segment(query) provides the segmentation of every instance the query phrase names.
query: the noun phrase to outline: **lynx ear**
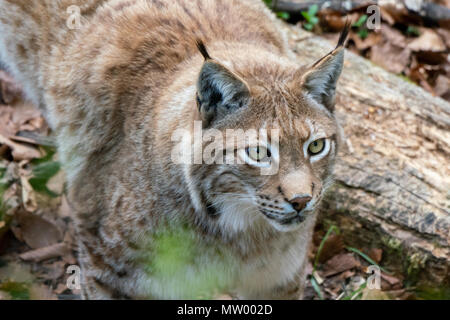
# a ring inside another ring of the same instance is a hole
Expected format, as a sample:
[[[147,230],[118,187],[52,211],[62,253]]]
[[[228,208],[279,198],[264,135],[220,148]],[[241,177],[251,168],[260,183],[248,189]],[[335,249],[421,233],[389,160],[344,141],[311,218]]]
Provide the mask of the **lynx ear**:
[[[342,72],[344,60],[344,44],[349,32],[350,26],[348,22],[341,34],[337,48],[311,66],[302,76],[301,85],[303,90],[304,90],[314,99],[331,111],[334,111],[335,101],[335,94],[337,82]]]
[[[205,59],[205,63],[201,69],[197,85],[197,101],[200,113],[205,127],[209,126],[214,122],[224,117],[228,114],[242,107],[247,103],[250,96],[248,87],[244,81],[234,74],[221,64],[211,59],[203,43],[199,42],[198,47]]]

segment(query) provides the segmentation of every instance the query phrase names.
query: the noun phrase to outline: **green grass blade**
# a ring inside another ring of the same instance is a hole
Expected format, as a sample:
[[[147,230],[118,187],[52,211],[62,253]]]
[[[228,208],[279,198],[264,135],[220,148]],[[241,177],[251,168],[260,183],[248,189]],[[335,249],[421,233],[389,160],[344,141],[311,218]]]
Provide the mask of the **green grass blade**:
[[[359,28],[364,25],[368,18],[368,16],[366,15],[364,15],[360,17],[357,22],[352,25],[354,27]]]
[[[351,247],[346,247],[346,249],[359,255],[368,262],[380,268],[380,270],[381,270],[387,274],[392,274],[384,268],[380,266],[375,261],[365,254],[359,250],[355,248]]]
[[[322,251],[325,243],[330,236],[333,231],[335,231],[337,235],[338,234],[340,233],[339,228],[333,225],[328,229],[328,230],[321,242],[318,249],[315,259],[313,268],[313,272],[315,272],[317,267],[319,258]]]
[[[315,276],[311,276],[310,280],[313,288],[319,297],[320,300],[324,300],[324,298],[319,285],[314,277]]]
[[[308,12],[309,16],[311,17],[315,16],[318,12],[319,10],[319,6],[317,4],[313,4],[315,5],[310,6]]]

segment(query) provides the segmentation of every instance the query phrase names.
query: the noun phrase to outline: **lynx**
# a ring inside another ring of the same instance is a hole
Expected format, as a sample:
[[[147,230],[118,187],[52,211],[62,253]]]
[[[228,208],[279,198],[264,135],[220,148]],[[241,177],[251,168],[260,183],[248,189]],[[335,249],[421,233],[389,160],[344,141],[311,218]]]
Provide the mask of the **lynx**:
[[[302,66],[294,59],[271,11],[260,0],[0,0],[0,59],[24,87],[27,97],[42,110],[57,139],[59,156],[67,175],[67,195],[73,211],[82,277],[82,297],[86,299],[168,299],[212,297],[221,292],[243,299],[300,299],[304,291],[307,254],[316,218],[316,209],[332,179],[332,171],[338,149],[339,129],[334,113],[336,85],[343,67],[344,44],[349,28],[342,33],[337,48],[311,66]],[[218,158],[231,151],[242,163],[175,163],[171,156],[177,142],[172,135],[180,128],[192,133],[197,122],[205,130],[214,129],[225,134],[227,130],[267,129],[269,133],[266,145],[246,139],[233,149],[213,153]],[[71,8],[79,8],[79,23],[67,25]],[[263,175],[260,168],[276,162],[276,173]],[[278,138],[270,136],[277,129]]]

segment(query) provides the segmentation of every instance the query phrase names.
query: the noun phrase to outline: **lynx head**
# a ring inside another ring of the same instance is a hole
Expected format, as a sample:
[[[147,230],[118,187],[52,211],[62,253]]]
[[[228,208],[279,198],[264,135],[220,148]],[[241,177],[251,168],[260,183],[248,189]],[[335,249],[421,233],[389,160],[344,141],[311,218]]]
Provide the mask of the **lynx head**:
[[[213,148],[214,163],[193,165],[189,167],[191,197],[198,212],[227,234],[264,228],[285,232],[296,230],[305,220],[312,216],[331,180],[332,167],[337,153],[339,130],[334,113],[336,84],[343,68],[344,52],[344,42],[348,33],[347,27],[342,34],[337,48],[311,66],[299,67],[286,59],[258,60],[245,59],[239,63],[230,62],[224,63],[211,57],[202,43],[197,44],[205,60],[199,75],[197,86],[198,119],[209,138],[203,138],[203,146],[205,153],[211,149],[206,142],[221,140],[223,148]],[[230,154],[236,162],[230,164]],[[257,138],[248,132],[257,132]]]

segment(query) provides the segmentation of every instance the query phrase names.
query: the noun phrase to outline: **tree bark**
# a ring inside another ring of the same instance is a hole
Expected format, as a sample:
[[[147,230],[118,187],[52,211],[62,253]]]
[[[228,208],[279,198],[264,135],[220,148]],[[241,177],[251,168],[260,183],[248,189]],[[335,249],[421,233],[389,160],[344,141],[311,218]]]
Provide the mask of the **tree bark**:
[[[307,11],[311,5],[318,5],[320,10],[330,10],[339,12],[344,14],[355,10],[367,7],[371,5],[378,5],[384,8],[388,8],[395,11],[399,17],[403,15],[407,21],[411,19],[411,16],[416,16],[431,22],[438,24],[442,27],[446,28],[450,28],[450,8],[429,1],[421,0],[408,1],[404,0],[355,0],[351,1],[333,0],[273,0],[273,10],[278,11],[283,11],[299,16],[301,11]]]
[[[433,96],[417,86],[376,66],[369,61],[348,51],[343,74],[338,86],[336,112],[345,133],[345,138],[335,170],[336,183],[326,198],[321,210],[321,222],[332,223],[339,226],[347,243],[360,248],[384,248],[383,264],[393,271],[400,272],[413,283],[434,285],[439,284],[450,285],[450,103]],[[306,32],[297,27],[284,25],[287,30],[290,45],[296,53],[301,63],[313,62],[334,48],[334,44],[324,39]]]

